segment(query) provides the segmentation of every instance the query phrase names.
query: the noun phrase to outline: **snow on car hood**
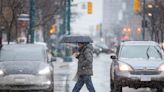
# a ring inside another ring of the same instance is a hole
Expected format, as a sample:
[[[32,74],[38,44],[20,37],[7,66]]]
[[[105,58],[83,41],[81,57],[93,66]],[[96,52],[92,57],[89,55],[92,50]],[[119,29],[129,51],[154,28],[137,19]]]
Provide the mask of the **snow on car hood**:
[[[42,61],[3,61],[5,62],[0,62],[0,68],[4,71],[5,71],[6,74],[34,74],[38,73],[38,72],[40,69],[45,67],[49,65]]]
[[[144,68],[151,69],[157,69],[163,62],[164,64],[164,60],[158,59],[140,59],[142,58],[138,59],[140,58],[131,59],[127,58],[129,59],[125,58],[120,58],[119,61],[125,63],[129,65],[134,69],[146,69]]]

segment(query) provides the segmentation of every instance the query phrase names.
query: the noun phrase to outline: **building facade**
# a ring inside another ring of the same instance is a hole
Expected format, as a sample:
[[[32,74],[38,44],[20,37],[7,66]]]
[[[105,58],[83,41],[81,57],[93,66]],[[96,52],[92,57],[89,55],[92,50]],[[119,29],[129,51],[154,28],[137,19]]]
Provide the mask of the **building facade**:
[[[103,15],[103,33],[105,34],[104,37],[106,38],[106,42],[109,44],[114,42],[111,41],[120,42],[123,38],[125,36],[129,37],[128,38],[128,39],[139,40],[141,39],[141,35],[139,33],[137,36],[135,35],[138,29],[141,29],[141,15],[139,14],[135,14],[133,10],[133,0],[104,0]],[[128,31],[126,32],[123,31]],[[129,32],[130,33],[126,33],[128,32]]]

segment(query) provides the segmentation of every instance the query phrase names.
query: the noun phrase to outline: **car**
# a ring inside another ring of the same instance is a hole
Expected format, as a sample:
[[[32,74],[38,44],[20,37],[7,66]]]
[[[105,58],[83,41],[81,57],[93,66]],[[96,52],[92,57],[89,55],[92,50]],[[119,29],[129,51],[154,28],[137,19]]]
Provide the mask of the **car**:
[[[100,52],[101,54],[102,49],[98,47],[94,44],[93,45],[93,53],[97,55],[95,56],[99,56]]]
[[[7,45],[3,45],[3,46],[0,50],[0,91],[13,90],[31,90],[49,92],[53,92],[54,88],[53,69],[54,71],[53,66],[51,61],[48,61],[48,57],[47,50],[44,45],[36,44],[11,44]]]
[[[95,45],[98,49],[99,48],[100,53],[105,53],[106,54],[113,53],[112,49],[111,49],[105,44],[103,43],[99,43]]]
[[[111,55],[112,61],[113,61],[110,68],[110,80],[111,80],[110,84],[111,88],[111,92],[122,92],[122,88],[125,87],[135,88],[135,89],[139,88],[143,88],[148,87],[152,89],[157,89],[157,92],[163,92],[162,90],[164,86],[164,57],[163,51],[159,44],[153,41],[124,41],[126,42],[121,42],[121,43],[117,48],[116,55]]]

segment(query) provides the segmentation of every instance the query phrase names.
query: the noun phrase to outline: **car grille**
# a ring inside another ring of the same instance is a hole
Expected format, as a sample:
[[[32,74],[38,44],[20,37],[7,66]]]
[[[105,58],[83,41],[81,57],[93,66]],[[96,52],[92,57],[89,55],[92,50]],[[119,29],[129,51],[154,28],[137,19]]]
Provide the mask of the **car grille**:
[[[34,70],[32,71],[33,70],[23,69],[15,69],[11,70],[6,70],[5,73],[6,75],[11,74],[36,74]]]
[[[160,72],[155,70],[138,70],[130,72],[131,74],[138,75],[155,75],[160,74]]]

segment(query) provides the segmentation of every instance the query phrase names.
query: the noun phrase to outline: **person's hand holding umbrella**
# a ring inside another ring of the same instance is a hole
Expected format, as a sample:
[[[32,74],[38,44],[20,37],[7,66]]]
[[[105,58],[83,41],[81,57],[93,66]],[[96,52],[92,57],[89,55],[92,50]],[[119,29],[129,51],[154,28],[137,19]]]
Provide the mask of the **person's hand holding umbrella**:
[[[73,56],[77,58],[78,57],[80,53],[79,52],[75,52],[74,51]]]

